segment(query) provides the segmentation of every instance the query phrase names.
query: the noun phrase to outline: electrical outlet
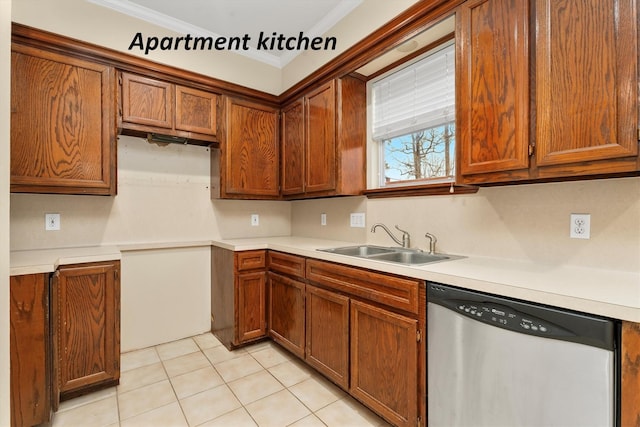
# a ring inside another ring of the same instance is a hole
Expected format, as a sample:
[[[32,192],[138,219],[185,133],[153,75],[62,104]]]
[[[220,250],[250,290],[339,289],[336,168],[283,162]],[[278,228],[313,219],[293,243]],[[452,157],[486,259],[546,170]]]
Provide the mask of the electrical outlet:
[[[365,226],[365,213],[351,213],[350,216],[350,226],[353,227],[360,228],[364,228]]]
[[[570,237],[580,239],[590,239],[590,214],[571,214],[570,219]]]
[[[60,214],[56,213],[49,213],[45,214],[45,230],[48,231],[56,231],[60,230]]]
[[[326,226],[327,224],[327,218],[326,213],[321,213],[320,223],[322,226]]]
[[[257,214],[251,214],[251,226],[259,226],[259,215]]]

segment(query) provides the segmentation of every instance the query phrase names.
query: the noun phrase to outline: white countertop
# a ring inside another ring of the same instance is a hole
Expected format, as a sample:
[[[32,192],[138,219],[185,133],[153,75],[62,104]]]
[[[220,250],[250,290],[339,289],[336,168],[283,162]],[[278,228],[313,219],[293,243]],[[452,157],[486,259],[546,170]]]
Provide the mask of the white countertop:
[[[61,265],[67,265],[71,264],[120,260],[121,256],[120,250],[114,246],[93,246],[89,247],[59,248],[52,249],[15,251],[10,252],[10,276],[29,274],[46,273],[54,272]]]
[[[236,239],[213,241],[213,245],[236,251],[256,249],[270,249],[401,275],[500,295],[629,321],[640,322],[640,273],[570,266],[543,264],[526,261],[481,257],[471,257],[417,266],[411,266],[335,254],[316,250],[344,246],[354,246],[358,243],[294,237],[273,237],[271,238]]]
[[[410,277],[476,290],[629,321],[640,322],[640,273],[571,266],[534,263],[530,261],[479,257],[471,257],[417,266],[411,266],[335,254],[317,250],[345,246],[354,246],[358,243],[298,237],[258,238],[116,246],[100,246],[38,250],[12,251],[10,255],[10,275],[16,275],[53,272],[61,265],[89,262],[97,262],[121,259],[121,251],[213,245],[235,251],[259,249],[269,249]]]

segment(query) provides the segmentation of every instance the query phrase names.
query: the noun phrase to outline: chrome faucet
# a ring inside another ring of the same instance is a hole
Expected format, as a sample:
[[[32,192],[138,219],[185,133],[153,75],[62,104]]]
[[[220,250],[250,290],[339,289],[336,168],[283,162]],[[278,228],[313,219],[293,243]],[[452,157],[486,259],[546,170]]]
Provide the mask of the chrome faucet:
[[[425,235],[425,237],[429,239],[430,243],[429,244],[429,254],[435,254],[436,250],[436,244],[437,240],[436,236],[432,234],[427,232]]]
[[[402,232],[402,238],[401,240],[396,237],[392,233],[384,224],[380,223],[376,223],[371,227],[371,232],[374,233],[377,227],[382,227],[387,233],[396,243],[404,248],[410,248],[410,234],[406,231],[401,229],[395,224],[395,228],[401,232]]]

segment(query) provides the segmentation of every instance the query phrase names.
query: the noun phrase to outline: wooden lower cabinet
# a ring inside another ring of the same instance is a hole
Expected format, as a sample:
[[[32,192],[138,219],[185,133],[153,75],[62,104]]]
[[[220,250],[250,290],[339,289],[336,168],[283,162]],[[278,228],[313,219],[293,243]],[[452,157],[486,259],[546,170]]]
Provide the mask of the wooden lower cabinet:
[[[31,274],[10,277],[10,373],[11,426],[30,426],[48,422],[51,416],[50,344],[49,309],[49,274]]]
[[[236,288],[237,295],[238,325],[238,335],[237,340],[239,344],[266,336],[266,277],[267,273],[263,271],[238,274],[236,279],[237,283]]]
[[[120,375],[120,282],[119,277],[120,261],[68,265],[60,267],[53,276],[51,293],[53,344],[53,407],[57,410],[58,402],[95,389],[118,384]]]
[[[304,359],[305,349],[305,283],[270,271],[269,276],[269,322],[269,336],[284,347],[299,357]]]
[[[306,351],[306,361],[312,366],[332,380],[332,381],[346,390],[349,388],[349,297],[309,285],[306,286],[306,334],[307,338]]]
[[[233,349],[244,344],[267,337],[266,310],[267,277],[266,266],[266,251],[260,250],[241,251],[237,252],[216,246],[212,247],[211,270],[211,331],[226,348]]]
[[[396,425],[401,426],[415,426],[417,422],[418,410],[418,321],[359,301],[351,301],[350,321],[351,345],[351,379],[350,392],[355,397]]]

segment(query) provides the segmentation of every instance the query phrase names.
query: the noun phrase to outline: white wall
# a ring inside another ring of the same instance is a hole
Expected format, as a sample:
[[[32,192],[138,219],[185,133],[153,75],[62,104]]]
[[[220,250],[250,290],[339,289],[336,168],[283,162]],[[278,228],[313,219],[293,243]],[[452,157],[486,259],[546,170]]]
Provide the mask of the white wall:
[[[348,226],[348,211],[365,209],[367,226],[362,232],[362,240],[381,245],[396,245],[384,232],[369,233],[373,223],[381,222],[391,227],[396,224],[410,232],[413,246],[428,249],[428,241],[424,236],[425,231],[437,235],[439,251],[467,255],[510,258],[534,261],[542,268],[546,265],[571,265],[640,272],[640,177],[615,179],[522,185],[482,188],[477,194],[360,200],[356,198],[341,199],[325,204],[320,200],[294,202],[292,210],[292,229],[295,234],[351,240],[342,236],[353,236],[356,231]],[[591,213],[591,240],[582,240],[569,238],[570,213]],[[331,218],[339,218],[336,222],[329,220],[326,227],[319,226],[319,214],[324,211]]]

